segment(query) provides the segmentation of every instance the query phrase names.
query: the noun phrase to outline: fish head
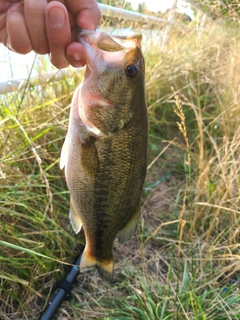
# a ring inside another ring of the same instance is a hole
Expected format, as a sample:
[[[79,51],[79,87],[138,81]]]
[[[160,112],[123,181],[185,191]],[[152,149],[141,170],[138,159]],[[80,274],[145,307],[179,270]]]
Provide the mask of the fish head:
[[[104,32],[99,32],[84,30],[79,35],[79,40],[84,47],[86,54],[86,68],[81,90],[80,98],[81,102],[80,107],[80,116],[90,130],[100,135],[100,131],[105,134],[121,128],[126,122],[130,120],[134,113],[138,113],[140,104],[144,105],[145,101],[145,93],[144,82],[145,66],[141,48],[142,35],[138,34],[133,36],[111,36]],[[116,114],[121,114],[123,119],[116,118]]]

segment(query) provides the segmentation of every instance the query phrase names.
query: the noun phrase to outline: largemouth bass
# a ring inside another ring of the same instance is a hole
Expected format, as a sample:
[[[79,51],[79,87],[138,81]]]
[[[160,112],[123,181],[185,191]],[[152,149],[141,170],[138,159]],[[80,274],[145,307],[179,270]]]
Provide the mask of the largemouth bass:
[[[74,94],[71,106],[69,126],[66,138],[61,152],[60,167],[65,167],[65,175],[70,194],[70,221],[74,230],[77,234],[83,225],[86,242],[80,265],[80,269],[95,265],[101,277],[111,282],[113,274],[113,256],[112,249],[116,236],[120,243],[129,240],[135,232],[139,218],[140,199],[146,172],[147,162],[147,151],[148,129],[147,111],[145,99],[144,68],[144,60],[141,50],[141,35],[128,37],[110,36],[105,32],[81,31],[79,39],[85,49],[87,63],[83,82],[77,89]]]

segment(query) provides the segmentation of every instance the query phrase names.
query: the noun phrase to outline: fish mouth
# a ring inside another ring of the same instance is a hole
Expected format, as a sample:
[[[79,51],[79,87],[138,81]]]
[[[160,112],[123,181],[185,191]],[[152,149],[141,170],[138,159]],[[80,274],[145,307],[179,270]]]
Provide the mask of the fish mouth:
[[[128,36],[111,36],[104,32],[100,32],[87,30],[82,30],[78,35],[78,40],[82,45],[85,51],[86,57],[86,65],[83,82],[84,86],[90,90],[94,95],[102,98],[106,101],[105,105],[115,105],[106,98],[107,97],[102,97],[101,82],[101,77],[107,74],[111,75],[116,70],[120,70],[124,75],[126,62],[125,56],[131,51],[137,47],[140,47],[141,43],[142,35]]]
[[[124,50],[126,50],[137,46],[141,48],[142,34],[137,34],[125,36],[115,35],[110,35],[105,32],[94,31],[88,30],[81,30],[77,35],[78,41],[81,43],[83,39],[91,45],[96,45],[99,49],[110,52],[114,52]]]
[[[83,46],[85,50],[86,56],[86,69],[84,79],[84,81],[88,80],[91,77],[92,73],[97,73],[97,70],[102,70],[106,68],[106,62],[109,67],[113,67],[117,68],[122,66],[126,53],[130,51],[133,47],[140,46],[142,35],[128,36],[111,36],[104,32],[100,32],[87,30],[82,30],[78,35],[78,39]]]

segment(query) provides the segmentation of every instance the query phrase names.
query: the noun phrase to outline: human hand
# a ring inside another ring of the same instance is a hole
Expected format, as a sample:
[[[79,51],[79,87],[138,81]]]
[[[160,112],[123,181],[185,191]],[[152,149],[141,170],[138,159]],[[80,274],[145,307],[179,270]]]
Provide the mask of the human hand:
[[[50,53],[50,59],[53,65],[60,69],[68,66],[69,62],[73,67],[80,67],[86,64],[86,60],[85,53],[82,45],[76,41],[76,33],[75,28],[78,26],[84,29],[95,30],[99,22],[101,16],[96,0],[60,0],[56,1],[46,0],[0,0],[0,43],[3,43],[9,49],[18,53],[25,54],[33,50],[37,53],[42,54]]]

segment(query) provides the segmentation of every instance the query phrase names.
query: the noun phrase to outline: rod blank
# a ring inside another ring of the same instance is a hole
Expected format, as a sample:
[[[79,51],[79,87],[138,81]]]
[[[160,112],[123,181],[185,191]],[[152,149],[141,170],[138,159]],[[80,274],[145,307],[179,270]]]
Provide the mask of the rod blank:
[[[74,265],[70,270],[70,271],[67,276],[58,283],[57,287],[52,296],[48,304],[43,313],[40,317],[39,320],[51,320],[54,315],[57,311],[65,297],[69,296],[71,292],[73,283],[74,283],[79,273],[79,267],[81,259],[81,254],[80,254],[74,263]]]

